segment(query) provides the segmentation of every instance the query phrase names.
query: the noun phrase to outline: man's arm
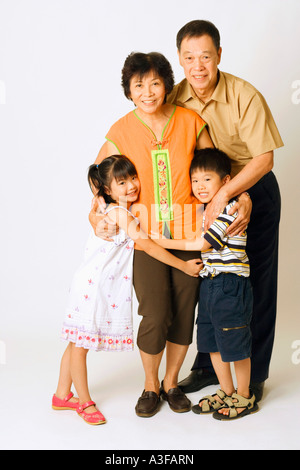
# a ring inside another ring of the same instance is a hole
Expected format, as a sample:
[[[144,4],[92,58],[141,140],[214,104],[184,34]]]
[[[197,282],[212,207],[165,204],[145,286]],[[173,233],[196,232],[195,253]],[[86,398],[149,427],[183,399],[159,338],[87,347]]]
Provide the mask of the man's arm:
[[[274,163],[274,156],[273,151],[271,151],[255,157],[235,176],[235,177],[231,179],[225,187],[221,188],[224,192],[225,196],[230,199],[238,195],[247,190],[253,186],[266,174],[272,170]]]

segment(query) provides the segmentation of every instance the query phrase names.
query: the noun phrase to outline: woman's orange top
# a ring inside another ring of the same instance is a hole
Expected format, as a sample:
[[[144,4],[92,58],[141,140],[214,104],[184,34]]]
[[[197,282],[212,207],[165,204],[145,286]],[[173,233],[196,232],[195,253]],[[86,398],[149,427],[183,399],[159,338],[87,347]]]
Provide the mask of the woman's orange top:
[[[125,155],[135,164],[141,184],[141,189],[139,198],[132,208],[132,213],[139,218],[143,230],[148,234],[159,233],[168,238],[181,239],[194,238],[195,234],[201,227],[201,218],[195,216],[199,203],[192,194],[190,181],[189,170],[198,138],[206,123],[194,112],[174,105],[174,111],[165,127],[161,136],[157,138],[152,131],[137,115],[135,111],[128,113],[114,124],[106,135],[106,139],[112,142],[121,154]]]

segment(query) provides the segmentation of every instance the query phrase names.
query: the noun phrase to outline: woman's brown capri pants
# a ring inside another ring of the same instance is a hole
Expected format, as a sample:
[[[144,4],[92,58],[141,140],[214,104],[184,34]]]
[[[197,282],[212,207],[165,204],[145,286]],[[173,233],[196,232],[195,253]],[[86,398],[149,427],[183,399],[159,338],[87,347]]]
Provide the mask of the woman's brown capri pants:
[[[140,324],[136,343],[141,351],[154,355],[160,353],[165,347],[167,341],[182,345],[189,345],[192,341],[195,311],[199,296],[200,278],[194,278],[151,257],[141,250],[135,250],[134,257],[134,287],[139,304],[138,313],[143,317]],[[189,251],[169,250],[176,256],[184,260],[199,258],[201,253]]]

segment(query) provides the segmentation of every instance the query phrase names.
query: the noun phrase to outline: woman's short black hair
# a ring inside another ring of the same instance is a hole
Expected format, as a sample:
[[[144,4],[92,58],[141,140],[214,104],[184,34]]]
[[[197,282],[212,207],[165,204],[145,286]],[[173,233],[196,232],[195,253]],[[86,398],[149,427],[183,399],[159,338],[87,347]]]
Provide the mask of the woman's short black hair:
[[[168,60],[161,53],[155,52],[146,53],[136,52],[132,52],[126,59],[122,71],[122,86],[126,97],[130,100],[130,84],[133,76],[138,75],[141,79],[150,72],[153,71],[163,80],[165,86],[166,94],[169,94],[172,90],[174,86],[174,76],[172,68]]]
[[[90,165],[88,172],[88,181],[92,190],[92,185],[97,191],[97,196],[102,196],[107,204],[116,202],[106,192],[107,189],[111,189],[110,188],[111,183],[114,177],[117,181],[123,178],[126,178],[130,176],[137,176],[137,171],[134,164],[127,157],[123,155],[113,155],[106,158],[98,165],[94,164]]]
[[[222,180],[226,176],[231,174],[231,163],[230,159],[226,153],[216,148],[204,148],[206,149],[195,150],[194,157],[191,163],[190,170],[190,178],[193,172],[197,170],[212,171],[218,174]]]
[[[219,51],[220,47],[220,34],[218,30],[214,24],[208,21],[204,20],[193,20],[181,28],[178,32],[176,42],[178,51],[180,51],[182,41],[186,38],[196,37],[200,37],[204,35],[209,35],[212,39],[216,48],[217,52]]]

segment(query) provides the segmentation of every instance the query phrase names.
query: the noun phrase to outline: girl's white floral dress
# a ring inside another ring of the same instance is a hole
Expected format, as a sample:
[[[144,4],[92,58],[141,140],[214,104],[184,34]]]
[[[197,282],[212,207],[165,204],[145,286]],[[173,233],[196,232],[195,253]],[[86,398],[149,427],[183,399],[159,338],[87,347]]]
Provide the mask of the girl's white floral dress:
[[[129,351],[133,350],[132,301],[132,284],[134,243],[121,228],[119,234],[113,237],[114,242],[104,241],[98,237],[92,232],[86,245],[83,262],[74,275],[69,294],[69,300],[62,330],[62,338],[81,347],[98,351]],[[106,214],[117,207],[128,210],[120,206],[111,206],[106,212]]]

